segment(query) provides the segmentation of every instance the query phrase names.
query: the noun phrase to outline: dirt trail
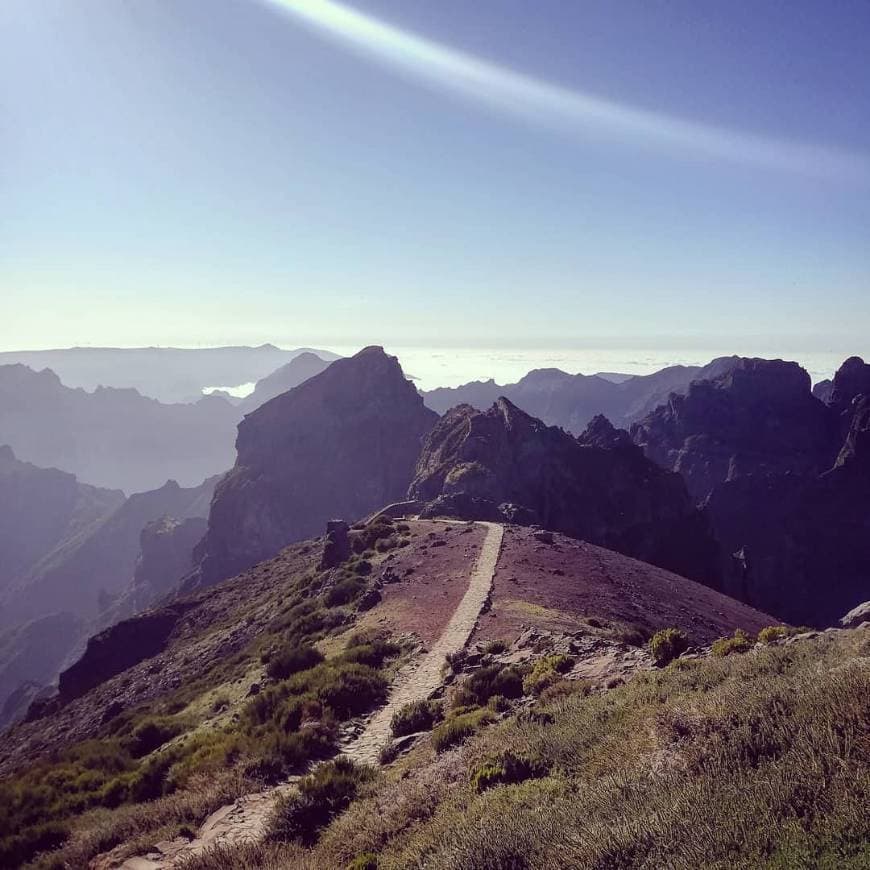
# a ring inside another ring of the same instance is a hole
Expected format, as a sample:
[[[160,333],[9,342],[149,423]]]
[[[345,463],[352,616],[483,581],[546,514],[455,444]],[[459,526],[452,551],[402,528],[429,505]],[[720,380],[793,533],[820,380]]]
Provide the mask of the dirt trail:
[[[422,658],[406,667],[396,679],[387,704],[372,715],[359,737],[344,749],[344,753],[356,761],[377,765],[380,750],[390,736],[390,721],[395,711],[407,703],[430,696],[442,683],[441,671],[446,655],[464,648],[475,627],[483,606],[491,592],[493,578],[502,545],[503,527],[496,523],[481,522],[487,533],[470,577],[468,589],[459,603],[442,635]],[[127,859],[121,866],[125,870],[148,870],[177,867],[187,859],[215,845],[234,845],[246,842],[260,842],[264,838],[269,818],[279,797],[295,789],[294,781],[289,781],[264,792],[246,795],[212,813],[201,826],[195,839],[189,841],[181,838],[156,844],[154,852]],[[107,855],[96,859],[92,866],[101,869],[116,866]]]
[[[492,588],[492,580],[502,544],[503,527],[495,523],[480,523],[487,527],[487,534],[471,575],[468,588],[439,639],[421,659],[409,665],[396,679],[387,704],[373,714],[361,735],[343,751],[346,755],[359,762],[377,764],[380,750],[390,737],[390,722],[394,713],[407,703],[429,697],[442,683],[441,671],[447,655],[464,648],[475,627],[482,608]]]

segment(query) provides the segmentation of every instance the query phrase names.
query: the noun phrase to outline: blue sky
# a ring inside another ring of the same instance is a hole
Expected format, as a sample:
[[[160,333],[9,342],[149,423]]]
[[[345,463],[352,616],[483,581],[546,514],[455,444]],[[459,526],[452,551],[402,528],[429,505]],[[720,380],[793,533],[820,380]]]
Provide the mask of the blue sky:
[[[0,19],[0,348],[80,344],[373,343],[562,345],[611,339],[659,342],[769,336],[860,351],[870,319],[870,3],[772,2],[477,0],[356,0],[348,8],[534,85],[521,109],[487,80],[473,88],[415,55],[398,64],[380,46],[338,39],[316,23],[324,4],[297,0],[308,20],[264,0],[4,0]],[[653,118],[650,130],[630,129],[533,105],[540,86]],[[675,119],[726,144],[709,151],[694,136],[658,139],[655,126]],[[745,141],[764,142],[775,158],[762,163],[745,157]]]

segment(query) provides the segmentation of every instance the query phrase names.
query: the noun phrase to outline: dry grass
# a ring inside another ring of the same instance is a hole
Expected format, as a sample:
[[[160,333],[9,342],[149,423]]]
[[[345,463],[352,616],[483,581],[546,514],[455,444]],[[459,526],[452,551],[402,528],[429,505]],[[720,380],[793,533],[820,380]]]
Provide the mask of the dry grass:
[[[187,865],[185,869],[347,867],[361,855],[376,854],[378,870],[505,868],[683,870],[856,870],[870,866],[870,823],[865,812],[870,779],[870,633],[854,630],[787,645],[759,648],[745,655],[714,658],[637,675],[631,683],[602,695],[562,697],[537,714],[517,716],[477,733],[464,747],[436,755],[430,747],[420,747],[381,776],[370,794],[356,801],[329,826],[311,851],[289,846],[222,850]],[[511,752],[542,777],[511,784],[491,781],[482,792],[472,774]]]
[[[149,849],[155,842],[174,837],[184,830],[193,831],[212,812],[255,788],[256,784],[246,778],[235,769],[227,769],[208,776],[200,775],[192,779],[189,788],[144,804],[123,806],[113,810],[99,809],[83,815],[78,819],[72,835],[64,847],[34,863],[35,868],[87,867],[90,859],[124,844],[115,853],[119,860]]]

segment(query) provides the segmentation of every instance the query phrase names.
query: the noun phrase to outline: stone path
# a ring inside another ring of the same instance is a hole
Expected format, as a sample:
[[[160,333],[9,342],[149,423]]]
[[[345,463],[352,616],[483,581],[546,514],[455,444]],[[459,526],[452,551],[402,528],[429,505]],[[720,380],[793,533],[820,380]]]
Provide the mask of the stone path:
[[[481,522],[487,533],[471,575],[468,588],[439,639],[421,659],[407,666],[397,677],[386,705],[372,715],[358,738],[344,749],[345,754],[356,761],[378,765],[380,750],[390,737],[390,721],[395,711],[411,701],[428,698],[442,683],[441,671],[447,655],[465,647],[472,633],[492,587],[492,580],[502,545],[503,529],[500,524]],[[264,839],[268,821],[280,796],[293,791],[298,776],[264,792],[246,795],[212,813],[205,821],[193,841],[180,838],[156,844],[153,852],[127,859],[121,866],[124,870],[153,870],[180,866],[187,859],[215,845],[229,846],[249,842],[260,842]],[[118,866],[110,861],[97,858],[93,866],[99,868]],[[100,858],[110,859],[110,854]]]
[[[390,722],[394,713],[407,703],[428,698],[442,683],[442,669],[447,655],[464,648],[475,627],[482,608],[491,591],[493,577],[502,544],[503,527],[496,523],[479,523],[487,528],[487,533],[471,575],[468,588],[439,639],[421,659],[407,666],[396,679],[386,705],[374,713],[357,739],[344,749],[344,753],[355,761],[377,765],[381,749],[391,737]]]

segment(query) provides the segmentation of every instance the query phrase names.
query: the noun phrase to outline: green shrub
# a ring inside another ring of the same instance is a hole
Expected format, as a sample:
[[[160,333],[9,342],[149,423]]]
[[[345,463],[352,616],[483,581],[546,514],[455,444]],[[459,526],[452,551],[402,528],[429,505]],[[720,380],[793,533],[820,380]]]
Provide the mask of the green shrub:
[[[769,644],[778,640],[801,633],[804,629],[794,627],[787,625],[773,625],[762,628],[758,635],[758,641],[764,644]]]
[[[535,662],[531,671],[522,682],[523,691],[527,694],[539,694],[547,688],[559,681],[559,675],[568,672],[573,666],[572,659],[562,654],[556,654],[543,657]]]
[[[495,720],[493,713],[486,709],[481,709],[454,716],[436,727],[432,733],[432,745],[436,752],[441,752],[466,740],[474,734],[482,725],[487,724]]]
[[[753,647],[754,643],[750,636],[744,630],[737,628],[732,637],[725,637],[715,640],[711,647],[711,651],[714,656],[724,657],[733,654],[745,653]]]
[[[375,668],[380,668],[386,659],[395,657],[401,652],[401,648],[396,644],[381,637],[374,637],[369,642],[353,645],[349,645],[339,658],[341,662],[363,664]]]
[[[347,578],[341,580],[337,583],[326,593],[325,602],[328,607],[335,607],[349,603],[359,596],[365,588],[365,582],[358,578]]]
[[[307,670],[322,662],[324,657],[317,649],[309,644],[293,643],[271,656],[266,666],[266,672],[269,677],[276,680],[285,679],[291,675],[301,671]]]
[[[546,765],[539,761],[534,761],[522,755],[515,754],[511,749],[497,755],[489,757],[472,770],[470,780],[476,791],[481,792],[498,785],[519,783],[528,779],[541,777],[546,775],[548,771]]]
[[[311,774],[300,780],[298,793],[294,793],[280,799],[270,829],[270,839],[283,842],[299,842],[306,846],[312,845],[316,840],[320,830],[328,824],[333,817],[345,809],[355,797],[360,784],[372,777],[370,769],[359,766],[349,759],[340,756],[334,761],[322,764]]]
[[[650,651],[655,662],[659,667],[663,667],[678,657],[689,648],[689,641],[687,636],[681,629],[670,627],[656,632],[650,641]]]
[[[309,670],[295,674],[285,684],[287,693],[300,695],[310,693],[324,705],[329,707],[340,720],[365,712],[386,698],[387,682],[379,672],[366,665],[351,663],[334,664],[330,662],[325,662]]]
[[[486,704],[490,697],[494,695],[501,695],[506,698],[519,698],[523,692],[523,680],[522,675],[516,667],[495,664],[480,668],[469,676],[454,696],[454,705]]]
[[[140,758],[152,752],[185,730],[179,721],[163,717],[147,718],[135,727],[129,737],[123,741],[124,748],[135,758]]]
[[[394,737],[399,737],[414,733],[431,730],[434,724],[443,717],[443,706],[440,701],[428,700],[418,700],[405,705],[393,714],[391,721],[391,730]]]
[[[348,866],[347,870],[378,870],[378,858],[374,853],[366,852],[358,855],[352,860]]]

